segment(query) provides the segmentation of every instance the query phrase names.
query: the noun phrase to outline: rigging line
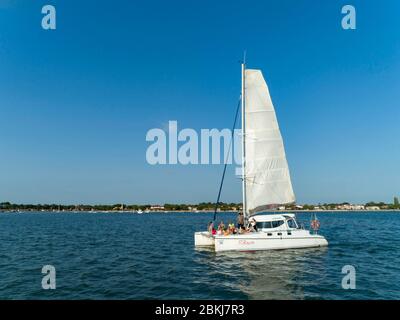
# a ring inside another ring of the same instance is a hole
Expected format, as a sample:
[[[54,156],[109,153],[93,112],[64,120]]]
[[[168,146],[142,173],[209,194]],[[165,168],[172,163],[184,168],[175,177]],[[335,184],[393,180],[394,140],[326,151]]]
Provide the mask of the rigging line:
[[[235,129],[238,116],[241,104],[241,95],[240,95],[237,108],[235,117],[231,133],[231,137],[230,141],[227,155],[227,159],[225,159],[225,162],[222,176],[219,189],[217,200],[216,204],[215,205],[213,222],[214,221],[216,220],[217,211],[220,199],[222,189],[226,171],[229,157],[231,152],[232,143],[234,138],[234,129]]]

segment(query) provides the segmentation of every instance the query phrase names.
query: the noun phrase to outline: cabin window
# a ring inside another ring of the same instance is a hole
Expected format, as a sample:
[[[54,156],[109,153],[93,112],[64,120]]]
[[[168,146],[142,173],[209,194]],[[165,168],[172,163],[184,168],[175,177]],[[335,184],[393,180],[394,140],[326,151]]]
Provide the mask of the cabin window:
[[[272,226],[271,222],[257,222],[256,225],[258,229],[268,229],[272,228]]]
[[[297,227],[297,226],[296,222],[292,219],[288,219],[287,222],[289,228],[293,228],[296,229]]]
[[[276,228],[284,224],[284,221],[282,220],[278,220],[280,221],[272,221],[272,228]]]

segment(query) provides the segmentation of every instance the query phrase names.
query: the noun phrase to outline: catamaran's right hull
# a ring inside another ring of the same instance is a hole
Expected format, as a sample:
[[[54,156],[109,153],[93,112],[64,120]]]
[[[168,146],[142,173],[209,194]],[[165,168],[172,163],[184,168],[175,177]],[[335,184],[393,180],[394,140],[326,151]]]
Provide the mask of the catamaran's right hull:
[[[215,238],[215,252],[228,251],[249,251],[272,250],[287,249],[320,247],[329,245],[324,237],[315,235],[309,235],[308,237],[300,238],[295,237],[291,238],[283,237],[265,237],[236,236],[219,236]]]

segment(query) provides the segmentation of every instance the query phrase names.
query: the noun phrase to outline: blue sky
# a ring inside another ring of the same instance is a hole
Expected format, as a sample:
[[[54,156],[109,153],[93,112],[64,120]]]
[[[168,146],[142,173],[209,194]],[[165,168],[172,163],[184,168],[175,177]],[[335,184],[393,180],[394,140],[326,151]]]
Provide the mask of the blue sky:
[[[145,154],[149,143],[145,141],[146,132],[151,128],[162,127],[170,120],[177,120],[180,128],[230,128],[240,89],[240,58],[246,48],[248,67],[262,69],[269,86],[284,139],[294,187],[298,202],[331,202],[340,201],[363,202],[371,200],[391,201],[394,195],[400,195],[400,78],[400,2],[396,0],[376,1],[336,1],[294,0],[237,2],[233,1],[36,1],[0,0],[0,201],[31,203],[150,203],[215,201],[222,165],[152,166],[146,163]],[[222,201],[241,201],[240,181],[235,177],[233,165],[228,172],[222,197]],[[41,28],[41,7],[51,3],[57,8],[57,30],[47,32]],[[357,30],[341,29],[341,7],[349,2],[357,9]]]

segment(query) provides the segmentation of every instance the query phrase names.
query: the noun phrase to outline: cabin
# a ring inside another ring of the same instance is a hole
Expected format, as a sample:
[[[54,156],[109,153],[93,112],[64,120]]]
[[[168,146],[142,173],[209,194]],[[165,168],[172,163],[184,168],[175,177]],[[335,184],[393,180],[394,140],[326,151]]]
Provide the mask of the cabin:
[[[300,228],[295,219],[295,214],[286,213],[288,214],[261,215],[257,217],[257,215],[252,217],[256,222],[256,226],[259,231],[277,231],[281,230],[300,229]]]

